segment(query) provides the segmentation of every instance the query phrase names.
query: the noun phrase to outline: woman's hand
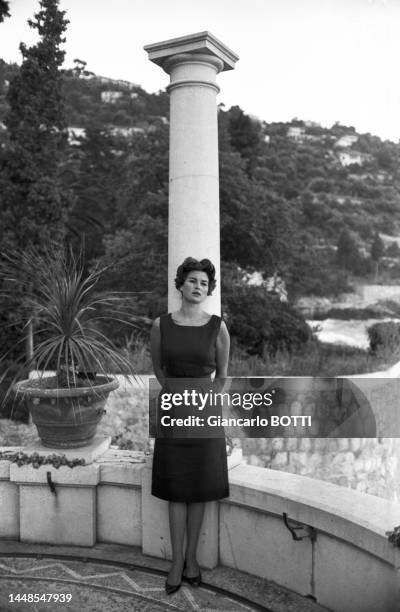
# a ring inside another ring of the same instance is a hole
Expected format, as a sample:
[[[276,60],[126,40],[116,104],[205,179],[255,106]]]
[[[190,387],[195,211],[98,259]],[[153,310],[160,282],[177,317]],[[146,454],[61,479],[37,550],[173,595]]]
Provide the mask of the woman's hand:
[[[222,319],[216,342],[216,372],[213,384],[213,390],[216,392],[223,392],[226,381],[228,371],[228,367],[230,344],[230,338],[228,330],[224,321]]]
[[[153,369],[156,377],[161,386],[163,386],[165,381],[165,375],[163,371],[161,360],[161,350],[160,327],[160,319],[159,317],[154,320],[151,330],[150,335],[150,344],[151,356],[153,365]]]

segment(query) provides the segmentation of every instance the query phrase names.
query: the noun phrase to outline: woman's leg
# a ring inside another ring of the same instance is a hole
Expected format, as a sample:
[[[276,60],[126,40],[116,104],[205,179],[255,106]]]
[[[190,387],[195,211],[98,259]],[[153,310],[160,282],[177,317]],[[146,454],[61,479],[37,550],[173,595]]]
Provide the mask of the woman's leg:
[[[185,575],[192,577],[199,575],[199,566],[196,557],[197,547],[205,509],[205,502],[200,502],[198,503],[189,503],[187,507],[187,529],[186,560],[186,568]]]
[[[184,560],[183,553],[184,538],[187,518],[187,504],[184,502],[169,502],[169,519],[172,553],[172,565],[167,580],[169,584],[176,585],[180,583],[182,574]]]

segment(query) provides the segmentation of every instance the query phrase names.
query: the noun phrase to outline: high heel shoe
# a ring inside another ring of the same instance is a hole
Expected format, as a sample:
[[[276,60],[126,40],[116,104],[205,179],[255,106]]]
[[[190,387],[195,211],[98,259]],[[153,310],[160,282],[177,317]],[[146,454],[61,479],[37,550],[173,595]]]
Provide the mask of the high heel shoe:
[[[165,585],[165,591],[167,595],[170,595],[178,591],[181,586],[183,578],[183,573],[185,565],[185,563],[182,570],[181,579],[181,581],[176,585],[170,585],[172,584],[168,583],[168,579],[166,580]]]
[[[175,585],[170,585],[166,579],[165,586],[165,591],[167,595],[170,595],[178,591],[181,586],[181,581],[179,584]]]
[[[200,568],[199,571],[198,575],[191,577],[184,576],[182,572],[182,576],[184,580],[188,582],[191,586],[198,587],[200,586],[202,578]],[[186,568],[186,561],[184,564],[183,571],[183,573]]]

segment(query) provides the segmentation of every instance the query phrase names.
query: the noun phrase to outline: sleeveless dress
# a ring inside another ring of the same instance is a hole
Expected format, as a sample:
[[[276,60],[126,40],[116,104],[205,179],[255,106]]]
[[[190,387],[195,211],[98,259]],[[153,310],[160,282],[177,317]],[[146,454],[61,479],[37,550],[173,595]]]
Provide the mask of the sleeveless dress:
[[[161,499],[178,502],[204,502],[229,497],[226,445],[225,437],[197,438],[155,438],[152,474],[152,494]],[[205,384],[210,388],[211,374],[216,369],[216,342],[221,322],[220,316],[212,315],[208,323],[201,326],[182,326],[174,322],[170,314],[160,316],[161,361],[163,369],[167,378],[191,378],[204,379]]]

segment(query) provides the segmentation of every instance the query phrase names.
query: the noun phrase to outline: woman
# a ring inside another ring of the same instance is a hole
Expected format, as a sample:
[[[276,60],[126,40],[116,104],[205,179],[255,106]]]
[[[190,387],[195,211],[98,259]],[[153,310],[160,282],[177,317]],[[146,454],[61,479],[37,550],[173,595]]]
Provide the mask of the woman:
[[[223,498],[229,495],[225,438],[157,438],[155,442],[152,481],[152,495],[169,501],[169,517],[172,551],[172,564],[165,586],[168,595],[178,590],[184,577],[192,586],[200,586],[201,574],[196,556],[197,546],[205,508],[205,502]],[[219,316],[209,314],[202,309],[203,304],[215,287],[215,268],[208,259],[198,260],[189,257],[178,267],[175,284],[182,297],[180,310],[160,317],[154,321],[151,333],[151,352],[155,374],[163,389],[169,388],[167,379],[192,378],[205,380],[209,390],[211,386],[211,375],[215,370],[215,378],[212,384],[213,390],[221,391],[226,377],[229,354],[229,334],[225,324]],[[184,554],[183,547],[186,530],[186,549]]]

